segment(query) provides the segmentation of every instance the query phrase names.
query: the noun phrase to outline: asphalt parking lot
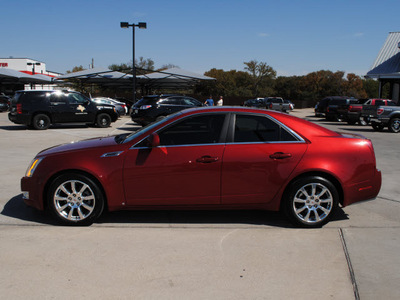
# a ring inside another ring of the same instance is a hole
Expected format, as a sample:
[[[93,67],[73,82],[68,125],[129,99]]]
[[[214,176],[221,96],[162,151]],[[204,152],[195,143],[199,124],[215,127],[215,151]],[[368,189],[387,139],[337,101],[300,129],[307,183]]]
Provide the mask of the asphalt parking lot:
[[[50,146],[82,139],[133,131],[138,127],[126,116],[104,129],[79,125],[57,126],[45,131],[36,131],[8,122],[7,113],[0,113],[0,265],[0,294],[5,299],[65,299],[75,298],[98,299],[354,299],[398,299],[400,295],[400,230],[400,134],[373,131],[370,126],[363,127],[331,122],[314,117],[312,109],[301,109],[290,113],[337,131],[362,134],[373,141],[378,167],[383,173],[382,189],[377,199],[341,209],[334,220],[320,230],[294,229],[280,213],[257,211],[172,211],[118,212],[107,214],[90,227],[71,228],[58,226],[45,214],[29,208],[23,204],[19,185],[28,165],[37,152]]]

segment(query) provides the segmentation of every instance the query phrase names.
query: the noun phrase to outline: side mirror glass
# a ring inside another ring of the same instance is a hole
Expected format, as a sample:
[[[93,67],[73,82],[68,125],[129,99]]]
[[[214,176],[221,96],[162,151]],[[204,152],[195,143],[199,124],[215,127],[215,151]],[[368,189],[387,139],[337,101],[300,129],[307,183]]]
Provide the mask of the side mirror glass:
[[[153,148],[158,147],[160,144],[160,139],[158,134],[157,133],[153,133],[146,138],[146,143],[148,147]]]

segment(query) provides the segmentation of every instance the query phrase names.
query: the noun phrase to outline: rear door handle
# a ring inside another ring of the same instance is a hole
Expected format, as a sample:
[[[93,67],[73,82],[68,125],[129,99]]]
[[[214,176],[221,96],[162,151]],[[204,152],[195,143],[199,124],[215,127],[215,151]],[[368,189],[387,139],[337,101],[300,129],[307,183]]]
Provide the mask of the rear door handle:
[[[196,158],[196,162],[201,163],[210,163],[217,162],[219,158],[217,157],[213,157],[206,155],[208,156],[203,156],[197,159]]]
[[[289,153],[277,152],[275,153],[270,155],[269,157],[272,159],[284,159],[292,157],[293,156]]]

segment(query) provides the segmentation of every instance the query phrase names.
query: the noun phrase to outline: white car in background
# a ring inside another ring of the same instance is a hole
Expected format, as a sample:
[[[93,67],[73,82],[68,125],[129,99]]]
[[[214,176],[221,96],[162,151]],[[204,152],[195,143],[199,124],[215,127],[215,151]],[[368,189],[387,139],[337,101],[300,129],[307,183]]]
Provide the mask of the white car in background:
[[[128,113],[128,109],[125,103],[121,102],[111,98],[105,97],[95,97],[97,98],[92,98],[92,101],[102,104],[111,104],[115,106],[117,111],[119,114],[120,115],[125,115]]]

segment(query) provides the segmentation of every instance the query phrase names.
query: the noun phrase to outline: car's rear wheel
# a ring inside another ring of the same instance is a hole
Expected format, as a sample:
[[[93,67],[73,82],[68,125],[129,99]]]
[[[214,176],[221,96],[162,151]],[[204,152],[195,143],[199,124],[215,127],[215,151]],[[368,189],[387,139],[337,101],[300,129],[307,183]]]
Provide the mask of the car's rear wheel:
[[[95,219],[100,216],[104,208],[104,197],[102,192],[98,185],[91,179],[84,175],[76,173],[70,173],[59,176],[51,183],[48,195],[48,207],[55,218],[60,222],[67,225],[91,225]]]
[[[388,128],[390,132],[396,133],[400,132],[400,118],[392,118],[389,123],[389,124]]]
[[[384,127],[384,125],[380,123],[372,123],[372,128],[376,131],[383,131]]]
[[[284,203],[284,210],[287,216],[294,225],[302,227],[311,228],[320,227],[328,222],[338,207],[339,194],[335,186],[325,178],[317,176],[311,176],[307,177],[301,178],[291,184],[287,193],[285,193]]]
[[[97,125],[102,128],[105,128],[110,126],[111,122],[111,118],[108,114],[104,113],[97,115]]]
[[[32,121],[32,127],[38,130],[45,130],[49,128],[51,121],[50,123],[50,119],[47,115],[43,114],[39,114],[35,115]]]

